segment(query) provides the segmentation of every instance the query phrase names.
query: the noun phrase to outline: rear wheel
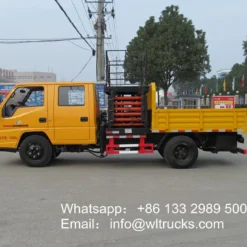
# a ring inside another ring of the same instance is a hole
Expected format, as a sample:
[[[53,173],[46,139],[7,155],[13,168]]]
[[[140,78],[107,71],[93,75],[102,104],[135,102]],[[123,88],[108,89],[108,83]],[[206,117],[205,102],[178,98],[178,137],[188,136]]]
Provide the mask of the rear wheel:
[[[198,157],[198,150],[197,145],[194,140],[186,136],[176,136],[167,142],[164,151],[164,157],[167,162],[174,168],[179,169],[186,169],[192,167],[196,161]]]
[[[43,167],[48,166],[52,158],[53,154],[52,146],[47,138],[37,135],[31,135],[33,136],[29,136],[25,139],[23,141],[20,146],[20,150],[19,151],[21,160],[26,164],[31,167]]]

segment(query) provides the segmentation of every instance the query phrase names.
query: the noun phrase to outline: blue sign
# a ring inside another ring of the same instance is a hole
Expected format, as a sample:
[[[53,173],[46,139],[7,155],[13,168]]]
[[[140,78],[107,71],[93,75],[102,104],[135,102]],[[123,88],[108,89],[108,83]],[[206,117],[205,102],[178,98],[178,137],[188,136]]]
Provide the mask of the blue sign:
[[[6,91],[4,90],[9,91],[13,89],[15,85],[0,85],[0,91],[3,90],[1,91]]]
[[[99,98],[99,102],[100,108],[106,108],[107,106],[106,101],[105,88],[104,84],[95,84],[97,89]]]

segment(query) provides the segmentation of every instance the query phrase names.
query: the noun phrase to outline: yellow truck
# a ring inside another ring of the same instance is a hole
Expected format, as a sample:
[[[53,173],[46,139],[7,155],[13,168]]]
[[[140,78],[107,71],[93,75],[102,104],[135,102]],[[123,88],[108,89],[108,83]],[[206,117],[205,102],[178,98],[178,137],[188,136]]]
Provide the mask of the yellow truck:
[[[242,134],[247,134],[247,109],[243,108],[235,109],[156,109],[156,91],[155,82],[147,86],[128,86],[122,87],[105,85],[105,92],[108,96],[108,110],[107,114],[100,112],[98,91],[94,83],[90,82],[48,82],[40,83],[18,83],[1,104],[0,137],[0,151],[11,152],[18,152],[22,161],[30,167],[42,167],[50,165],[54,159],[64,152],[89,152],[102,159],[108,155],[129,154],[150,154],[157,151],[172,168],[191,168],[198,158],[198,149],[215,153],[226,152],[247,154],[247,151],[238,147],[238,143],[245,143]],[[33,102],[34,98],[39,99]]]

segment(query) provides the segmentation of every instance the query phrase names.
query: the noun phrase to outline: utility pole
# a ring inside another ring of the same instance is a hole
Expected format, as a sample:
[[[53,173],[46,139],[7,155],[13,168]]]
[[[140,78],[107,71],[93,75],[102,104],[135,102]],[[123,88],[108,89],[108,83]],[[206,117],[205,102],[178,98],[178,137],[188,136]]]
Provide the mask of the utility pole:
[[[98,15],[96,27],[97,28],[96,32],[97,30],[96,54],[97,60],[96,64],[97,76],[97,81],[104,81],[105,79],[105,74],[104,67],[105,69],[104,58],[104,35],[106,27],[104,16],[104,8],[105,0],[99,0],[98,5]]]
[[[89,19],[91,19],[94,14],[97,15],[96,22],[95,24],[94,22],[94,28],[96,32],[96,33],[95,37],[87,37],[90,38],[95,38],[96,40],[96,76],[97,80],[95,84],[99,86],[98,90],[99,94],[100,104],[100,110],[103,111],[107,110],[107,97],[104,91],[105,79],[106,81],[105,74],[105,39],[111,39],[112,37],[111,35],[108,37],[105,36],[106,30],[106,25],[105,16],[107,15],[111,15],[114,19],[115,17],[115,11],[113,6],[109,12],[107,9],[107,5],[113,4],[113,0],[86,0],[84,1],[88,4],[97,4],[96,12],[92,11],[91,11],[89,7],[88,8]],[[103,90],[102,92],[102,88],[103,86]]]
[[[115,11],[113,7],[109,12],[106,8],[107,4],[113,4],[113,0],[85,0],[85,1],[88,5],[88,3],[93,4],[93,3],[97,4],[97,11],[91,11],[89,7],[88,8],[88,12],[90,20],[95,13],[97,16],[96,22],[94,26],[94,28],[96,32],[96,36],[94,37],[87,37],[90,38],[96,38],[96,67],[97,81],[100,82],[105,80],[105,45],[104,40],[107,39],[111,39],[111,35],[110,37],[105,37],[106,26],[105,15],[111,15],[114,19],[115,17]]]

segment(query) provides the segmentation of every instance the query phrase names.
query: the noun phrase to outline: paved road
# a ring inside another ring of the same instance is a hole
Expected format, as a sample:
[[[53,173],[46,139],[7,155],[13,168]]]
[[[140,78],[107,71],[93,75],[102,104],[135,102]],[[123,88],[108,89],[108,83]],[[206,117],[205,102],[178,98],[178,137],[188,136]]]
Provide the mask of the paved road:
[[[184,215],[166,215],[164,205],[168,203],[184,203],[189,207],[191,203],[221,203],[222,207],[227,203],[247,203],[246,195],[247,185],[247,157],[240,155],[233,155],[229,154],[215,155],[201,152],[196,168],[188,170],[175,170],[168,167],[163,161],[158,154],[147,156],[130,156],[110,157],[102,160],[86,155],[62,155],[52,167],[38,169],[25,167],[21,163],[17,155],[1,153],[0,172],[0,247],[26,247],[30,246],[39,247],[94,247],[99,246],[110,247],[114,246],[125,247],[143,247],[167,246],[182,247],[207,246],[242,247],[247,245],[247,215],[226,215],[222,213],[218,215],[192,215],[188,213]],[[60,203],[75,203],[81,206],[90,204],[97,205],[120,205],[126,208],[126,214],[118,216],[116,219],[124,218],[130,220],[141,218],[148,220],[154,220],[158,218],[165,220],[193,220],[197,221],[204,220],[221,220],[225,222],[224,230],[171,230],[167,229],[161,230],[148,230],[141,232],[135,232],[131,230],[109,230],[110,217],[103,215],[62,215]],[[99,229],[91,230],[61,230],[61,218],[83,221],[91,217],[99,224]],[[137,211],[138,206],[147,203],[159,203],[161,212],[157,215],[146,215]]]

